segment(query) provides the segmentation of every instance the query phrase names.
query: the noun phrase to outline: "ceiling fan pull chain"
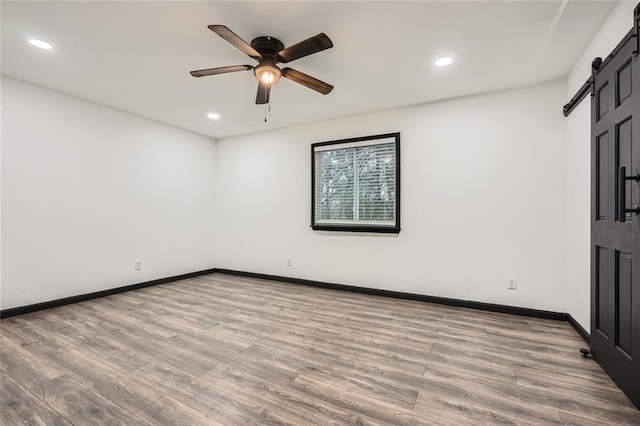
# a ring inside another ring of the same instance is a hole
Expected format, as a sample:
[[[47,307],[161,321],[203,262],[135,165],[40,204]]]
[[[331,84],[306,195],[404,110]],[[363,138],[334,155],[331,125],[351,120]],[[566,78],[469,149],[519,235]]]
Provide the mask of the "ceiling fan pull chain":
[[[265,118],[264,120],[266,124],[267,122],[267,118],[268,112],[269,114],[271,110],[270,107],[270,97],[268,97],[268,99],[266,103],[265,104]],[[267,94],[270,93],[271,85],[272,84],[267,84],[269,85],[265,86],[265,97],[267,97]]]
[[[267,106],[268,100],[267,103],[264,104],[264,116],[265,114],[264,122],[267,123]],[[265,84],[264,88],[265,98],[267,98],[267,87]]]

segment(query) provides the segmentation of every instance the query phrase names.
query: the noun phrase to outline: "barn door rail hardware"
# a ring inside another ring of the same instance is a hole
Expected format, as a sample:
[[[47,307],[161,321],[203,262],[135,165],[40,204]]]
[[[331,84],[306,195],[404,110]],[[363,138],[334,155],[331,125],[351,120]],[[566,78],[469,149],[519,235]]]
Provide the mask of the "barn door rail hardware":
[[[563,114],[565,117],[569,115],[586,96],[590,92],[592,97],[595,96],[595,77],[611,60],[624,46],[628,42],[630,38],[635,37],[636,47],[637,51],[640,47],[638,29],[640,25],[640,10],[638,10],[634,17],[634,28],[631,29],[622,40],[604,60],[597,56],[592,62],[591,71],[591,75],[586,81],[578,90],[568,103],[563,106]]]
[[[580,88],[567,104],[564,105],[563,110],[563,114],[565,117],[569,115],[586,96],[590,93],[592,98],[595,93],[595,76],[602,65],[603,61],[601,57],[597,57],[592,61],[591,70],[591,76],[587,80]]]
[[[563,106],[563,114],[566,118],[575,108],[592,90],[592,78],[589,78],[580,88],[577,93],[573,96],[569,102]]]
[[[623,166],[618,168],[618,182],[617,186],[618,192],[618,216],[620,222],[626,222],[626,213],[635,213],[636,215],[640,215],[640,207],[636,205],[634,208],[628,209],[626,207],[626,181],[631,181],[640,182],[640,173],[630,176],[626,176],[626,167]]]

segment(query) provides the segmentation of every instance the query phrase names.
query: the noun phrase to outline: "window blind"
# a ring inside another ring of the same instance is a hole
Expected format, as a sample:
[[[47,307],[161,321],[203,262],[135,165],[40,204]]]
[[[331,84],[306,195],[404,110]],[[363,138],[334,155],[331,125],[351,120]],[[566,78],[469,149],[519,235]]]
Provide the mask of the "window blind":
[[[384,139],[375,143],[369,141],[365,144],[349,144],[317,147],[314,151],[315,171],[315,221],[319,224],[377,225],[392,226],[396,223],[396,143]]]

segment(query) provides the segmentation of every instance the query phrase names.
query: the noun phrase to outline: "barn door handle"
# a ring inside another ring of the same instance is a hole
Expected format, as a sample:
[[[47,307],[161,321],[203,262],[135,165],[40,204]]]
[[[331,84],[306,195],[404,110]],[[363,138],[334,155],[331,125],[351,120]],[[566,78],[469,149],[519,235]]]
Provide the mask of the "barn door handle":
[[[618,172],[618,183],[617,187],[618,191],[618,217],[620,222],[626,222],[626,213],[635,213],[636,215],[640,215],[640,207],[636,205],[631,209],[626,209],[626,181],[631,180],[636,182],[640,182],[640,172],[634,176],[626,176],[626,167],[619,167]]]

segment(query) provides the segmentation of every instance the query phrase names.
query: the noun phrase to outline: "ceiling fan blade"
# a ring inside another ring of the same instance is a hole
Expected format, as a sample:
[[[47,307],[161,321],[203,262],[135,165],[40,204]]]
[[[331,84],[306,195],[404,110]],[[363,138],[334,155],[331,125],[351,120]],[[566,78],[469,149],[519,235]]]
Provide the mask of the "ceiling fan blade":
[[[308,75],[291,68],[282,68],[282,76],[288,79],[305,86],[318,92],[325,95],[332,91],[334,87],[331,85]]]
[[[241,71],[250,70],[254,67],[250,65],[236,65],[234,66],[230,66],[213,68],[200,70],[191,71],[190,74],[194,77],[198,77],[214,75],[227,73]]]
[[[286,63],[333,47],[333,43],[326,34],[321,33],[284,49],[277,54],[277,60],[280,62]]]
[[[256,98],[256,104],[260,105],[261,104],[266,104],[269,102],[271,86],[270,84],[266,84],[261,82],[259,82]]]
[[[249,56],[257,60],[261,59],[261,54],[254,49],[251,45],[246,42],[227,27],[223,25],[209,25],[208,28],[214,32],[234,46],[242,51]]]

